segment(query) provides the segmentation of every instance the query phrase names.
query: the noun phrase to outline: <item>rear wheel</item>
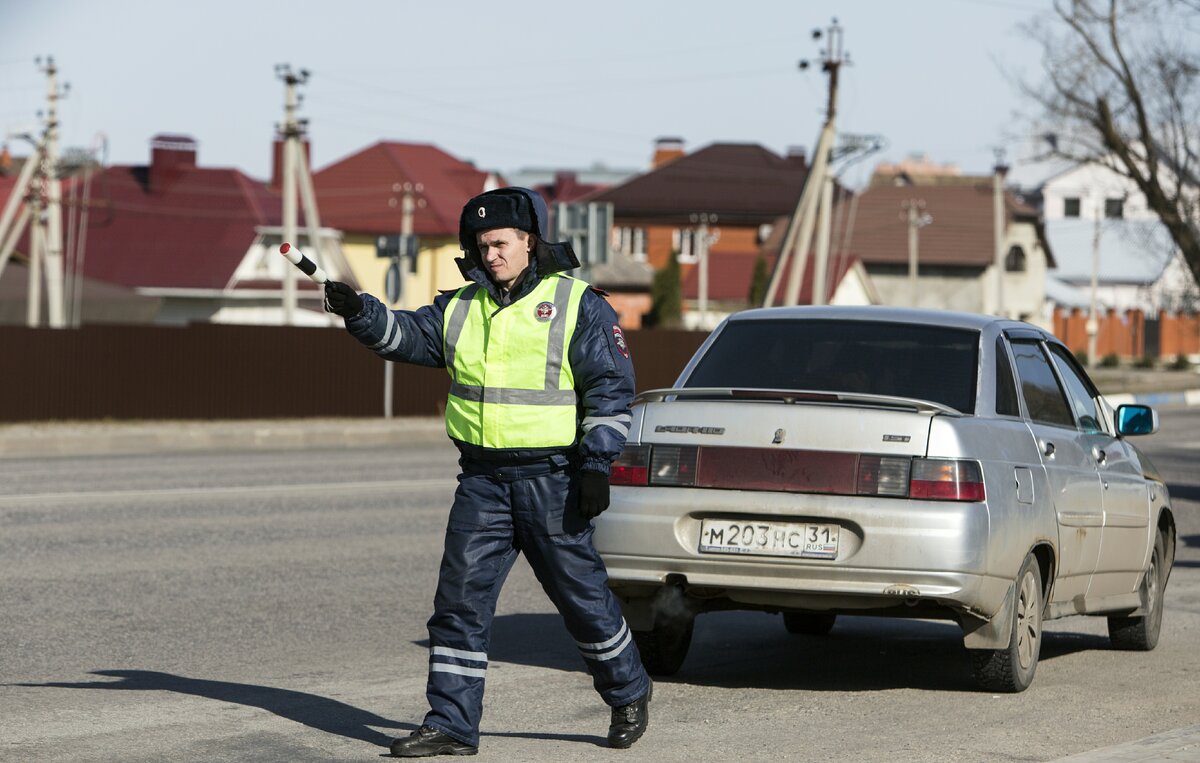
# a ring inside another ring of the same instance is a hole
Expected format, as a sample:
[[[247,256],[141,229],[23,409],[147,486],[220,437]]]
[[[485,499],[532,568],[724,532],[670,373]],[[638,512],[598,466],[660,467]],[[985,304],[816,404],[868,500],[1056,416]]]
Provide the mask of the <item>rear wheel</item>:
[[[694,618],[690,617],[657,625],[650,631],[633,631],[633,635],[646,671],[653,676],[669,676],[677,672],[685,659],[691,643],[694,626]]]
[[[1162,623],[1165,571],[1164,567],[1165,549],[1164,535],[1160,531],[1157,535],[1149,567],[1145,574],[1140,590],[1144,615],[1133,617],[1108,617],[1108,627],[1111,645],[1117,649],[1147,651],[1154,649],[1158,641]]]
[[[783,612],[783,619],[785,627],[789,633],[805,635],[823,636],[829,633],[836,621],[836,613]]]
[[[1043,591],[1039,563],[1034,555],[1030,554],[1025,558],[1015,581],[1010,642],[1007,648],[994,650],[973,650],[973,665],[975,678],[980,687],[990,691],[1015,693],[1023,691],[1031,684],[1036,670],[1042,638]]]

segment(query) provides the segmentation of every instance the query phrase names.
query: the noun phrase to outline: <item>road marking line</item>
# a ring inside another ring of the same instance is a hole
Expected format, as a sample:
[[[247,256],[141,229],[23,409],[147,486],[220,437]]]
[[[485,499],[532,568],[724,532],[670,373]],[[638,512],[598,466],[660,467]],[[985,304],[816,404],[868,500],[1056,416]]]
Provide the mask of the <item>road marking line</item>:
[[[0,506],[30,502],[62,501],[77,502],[82,501],[115,500],[196,496],[202,497],[280,492],[327,492],[347,489],[358,490],[416,490],[449,487],[457,481],[449,477],[440,479],[310,483],[301,484],[172,488],[81,492],[40,493],[9,495],[0,495]]]

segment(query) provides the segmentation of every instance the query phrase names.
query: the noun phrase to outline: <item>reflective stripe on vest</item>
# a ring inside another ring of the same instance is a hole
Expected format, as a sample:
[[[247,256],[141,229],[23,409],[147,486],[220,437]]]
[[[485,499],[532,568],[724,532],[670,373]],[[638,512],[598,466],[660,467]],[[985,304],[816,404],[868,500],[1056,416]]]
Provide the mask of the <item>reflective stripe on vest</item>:
[[[563,275],[546,276],[529,294],[501,309],[477,283],[464,286],[447,304],[443,335],[446,366],[452,380],[446,408],[446,432],[457,440],[488,448],[540,448],[572,445],[577,435],[577,402],[572,371],[565,357],[576,326],[579,306],[588,284]]]

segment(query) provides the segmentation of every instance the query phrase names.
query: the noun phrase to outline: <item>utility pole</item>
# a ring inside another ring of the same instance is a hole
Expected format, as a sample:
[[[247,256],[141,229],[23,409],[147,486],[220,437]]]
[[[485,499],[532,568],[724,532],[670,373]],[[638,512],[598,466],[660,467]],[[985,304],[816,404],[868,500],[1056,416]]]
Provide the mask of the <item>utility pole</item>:
[[[1086,331],[1088,336],[1087,357],[1088,367],[1093,369],[1096,365],[1097,343],[1099,327],[1098,316],[1098,283],[1100,260],[1101,226],[1103,211],[1102,202],[1097,200],[1094,227],[1092,253],[1092,266],[1090,290],[1090,307],[1088,319],[1086,323]]]
[[[423,186],[419,183],[406,182],[402,184],[397,183],[393,185],[393,190],[402,190],[401,211],[400,239],[398,248],[393,255],[389,273],[385,281],[385,290],[390,301],[394,296],[401,309],[406,308],[409,279],[404,271],[411,258],[415,260],[417,247],[413,235],[413,214],[417,205],[414,192],[422,192]],[[393,419],[394,363],[384,362],[384,419]],[[420,199],[422,207],[425,199]],[[393,277],[395,281],[394,289],[392,285]]]
[[[694,234],[695,238],[694,243],[697,257],[698,277],[698,311],[701,315],[702,326],[709,328],[710,321],[708,309],[709,277],[709,246],[717,240],[716,228],[711,235],[709,229],[709,223],[715,223],[719,220],[717,213],[692,213],[689,219],[694,223],[699,223]]]
[[[297,189],[303,204],[308,238],[308,250],[310,258],[324,266],[319,216],[314,189],[304,149],[303,139],[307,129],[307,120],[297,118],[296,113],[302,98],[297,94],[297,86],[306,83],[310,74],[305,68],[293,73],[290,64],[278,64],[275,68],[276,76],[285,83],[284,121],[277,128],[279,136],[283,139],[282,214],[283,241],[295,244],[297,240]],[[296,270],[288,266],[283,272],[283,311],[285,324],[294,325],[298,299]]]
[[[785,266],[794,255],[796,260],[790,268],[787,289],[783,304],[797,305],[813,231],[819,214],[820,222],[814,275],[821,281],[814,280],[814,304],[823,304],[825,296],[824,280],[827,266],[831,219],[832,183],[831,161],[836,130],[835,126],[839,73],[841,65],[849,63],[849,56],[843,52],[843,31],[835,18],[825,32],[814,30],[812,36],[815,41],[827,36],[827,47],[821,50],[822,68],[829,76],[826,118],[819,135],[811,166],[779,256],[764,302],[768,306],[774,301]],[[809,61],[800,61],[800,69],[808,69]]]
[[[901,204],[902,208],[907,209],[906,214],[901,214],[901,219],[906,219],[908,227],[908,279],[910,294],[910,303],[912,307],[917,307],[919,299],[918,267],[919,253],[918,233],[919,229],[932,222],[932,216],[924,213],[925,203],[924,199],[911,199]]]
[[[1003,184],[1008,168],[1003,162],[1004,149],[996,149],[996,163],[994,169],[993,184],[994,206],[994,259],[995,281],[995,314],[1001,317],[1006,317],[1004,294],[1005,253],[1004,249],[1005,233],[1004,192]]]
[[[43,70],[47,76],[47,116],[45,130],[45,171],[46,211],[44,245],[49,327],[62,328],[66,327],[64,295],[62,203],[59,146],[59,127],[57,111],[57,101],[66,94],[59,90],[56,66],[52,57],[48,56]]]
[[[834,178],[833,173],[827,171],[823,179],[822,190],[817,229],[817,241],[816,256],[814,266],[813,296],[812,305],[825,305],[827,301],[827,273],[829,256]]]
[[[40,57],[34,61],[47,76],[47,106],[45,124],[40,139],[34,143],[35,152],[28,157],[0,217],[0,273],[2,273],[20,237],[28,225],[30,237],[27,304],[27,326],[34,327],[40,326],[42,282],[44,278],[47,292],[49,327],[62,328],[66,326],[64,296],[62,202],[58,138],[57,101],[67,93],[69,85],[59,89],[55,64],[52,57],[47,57],[45,66]]]

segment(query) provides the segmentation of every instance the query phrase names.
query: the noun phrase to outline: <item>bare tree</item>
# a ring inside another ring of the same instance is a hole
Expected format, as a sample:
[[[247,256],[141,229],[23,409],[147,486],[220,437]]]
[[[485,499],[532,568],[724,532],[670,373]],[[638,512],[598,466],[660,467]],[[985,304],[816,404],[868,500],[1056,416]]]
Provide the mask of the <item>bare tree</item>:
[[[1056,0],[1049,24],[1042,18],[1025,26],[1028,33],[1041,43],[1043,74],[1039,83],[1022,82],[1022,90],[1041,110],[1049,155],[1073,161],[1101,163],[1133,181],[1145,197],[1149,208],[1160,218],[1196,280],[1200,283],[1200,209],[1197,173],[1200,156],[1200,0]]]

